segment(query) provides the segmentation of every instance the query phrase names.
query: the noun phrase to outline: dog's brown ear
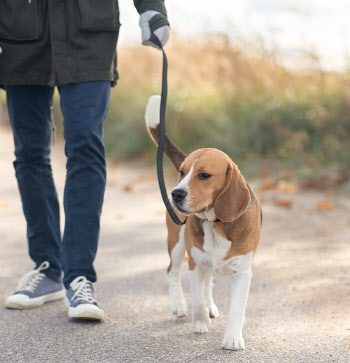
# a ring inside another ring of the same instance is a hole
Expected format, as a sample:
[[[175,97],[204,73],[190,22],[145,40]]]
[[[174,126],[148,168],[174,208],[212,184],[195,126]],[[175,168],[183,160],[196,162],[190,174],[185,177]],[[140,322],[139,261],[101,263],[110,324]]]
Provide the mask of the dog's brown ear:
[[[217,198],[214,205],[214,210],[217,218],[224,222],[231,222],[234,220],[239,218],[246,210],[249,205],[251,198],[249,190],[244,179],[237,166],[231,162],[228,166],[226,174],[226,180],[220,194]]]

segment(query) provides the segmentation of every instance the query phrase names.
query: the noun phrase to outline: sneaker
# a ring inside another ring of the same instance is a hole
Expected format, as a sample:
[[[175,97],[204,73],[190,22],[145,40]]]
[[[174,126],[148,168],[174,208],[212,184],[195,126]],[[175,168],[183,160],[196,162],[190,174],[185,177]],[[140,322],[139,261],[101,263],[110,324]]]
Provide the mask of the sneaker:
[[[62,299],[64,298],[65,294],[63,283],[54,281],[41,272],[49,267],[49,262],[45,261],[36,269],[25,274],[20,280],[17,287],[16,292],[8,297],[5,304],[6,308],[19,309],[24,309],[37,307],[42,305],[47,302]]]
[[[93,288],[92,283],[83,276],[79,276],[72,281],[69,289],[65,298],[65,303],[68,308],[68,314],[69,318],[78,318],[83,319],[102,320],[104,317],[104,313],[102,309],[98,306]]]

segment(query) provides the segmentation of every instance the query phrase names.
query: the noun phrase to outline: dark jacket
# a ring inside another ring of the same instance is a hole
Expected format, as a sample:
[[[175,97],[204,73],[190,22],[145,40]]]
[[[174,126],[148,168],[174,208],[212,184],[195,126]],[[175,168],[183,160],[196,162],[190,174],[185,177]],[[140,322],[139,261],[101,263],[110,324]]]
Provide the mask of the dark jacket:
[[[114,85],[118,77],[116,66],[116,47],[120,26],[118,0],[0,0],[0,46],[2,50],[0,57],[0,86],[11,85],[59,85],[99,80],[110,80]],[[167,15],[163,0],[134,0],[135,7],[140,14],[148,10],[155,10]]]

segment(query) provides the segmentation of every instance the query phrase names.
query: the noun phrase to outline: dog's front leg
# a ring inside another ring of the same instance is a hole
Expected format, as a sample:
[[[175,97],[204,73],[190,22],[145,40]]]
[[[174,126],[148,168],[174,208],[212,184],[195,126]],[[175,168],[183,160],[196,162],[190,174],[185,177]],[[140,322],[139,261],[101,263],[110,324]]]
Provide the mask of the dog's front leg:
[[[233,276],[231,283],[231,297],[227,326],[224,338],[221,346],[225,349],[235,350],[244,349],[244,340],[242,334],[242,326],[243,328],[245,310],[249,292],[251,277],[253,276],[250,269],[247,271]]]
[[[213,281],[213,274],[210,272],[208,272],[206,279],[205,294],[205,298],[207,306],[209,310],[209,314],[211,318],[214,318],[219,316],[219,312],[212,295]]]
[[[190,271],[190,276],[192,296],[192,318],[194,326],[195,333],[204,333],[208,332],[208,328],[210,323],[209,312],[206,304],[205,295],[205,291],[206,283],[209,271],[205,268],[200,266],[195,266],[194,270]]]

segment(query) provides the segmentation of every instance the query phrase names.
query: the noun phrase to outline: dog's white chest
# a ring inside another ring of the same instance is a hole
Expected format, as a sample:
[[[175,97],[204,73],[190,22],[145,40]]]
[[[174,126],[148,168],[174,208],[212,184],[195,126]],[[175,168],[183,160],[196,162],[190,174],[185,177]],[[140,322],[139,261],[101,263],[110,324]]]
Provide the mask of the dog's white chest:
[[[191,254],[196,264],[204,266],[211,269],[215,275],[223,275],[241,273],[249,270],[254,252],[239,256],[235,256],[227,260],[223,260],[231,246],[231,242],[220,235],[213,230],[213,222],[206,221],[203,223],[204,237],[204,244],[203,246],[204,252],[195,247],[191,249]]]
[[[224,258],[231,246],[231,241],[224,238],[220,235],[214,231],[213,227],[214,223],[212,222],[206,221],[203,223],[204,237],[204,242],[203,249],[210,255],[215,259],[220,259]]]

